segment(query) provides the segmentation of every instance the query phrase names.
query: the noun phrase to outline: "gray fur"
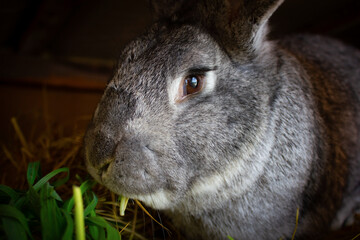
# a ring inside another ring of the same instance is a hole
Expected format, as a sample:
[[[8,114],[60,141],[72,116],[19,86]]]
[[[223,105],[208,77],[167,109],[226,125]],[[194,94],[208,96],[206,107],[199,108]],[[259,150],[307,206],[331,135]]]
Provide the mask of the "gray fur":
[[[359,130],[360,52],[334,40],[316,36],[295,36],[277,41],[266,40],[267,20],[280,4],[282,0],[243,0],[234,10],[226,0],[205,1],[155,1],[150,2],[157,21],[148,31],[127,46],[120,57],[119,66],[107,87],[84,139],[88,171],[100,182],[116,193],[144,201],[149,206],[163,210],[183,232],[187,239],[226,239],[227,234],[236,239],[269,239],[290,238],[295,228],[296,210],[300,210],[297,239],[316,239],[331,227],[338,228],[350,218],[360,204]],[[186,76],[192,68],[214,73],[216,77],[214,88],[205,90],[180,103],[173,102],[171,86],[176,86],[176,79]]]

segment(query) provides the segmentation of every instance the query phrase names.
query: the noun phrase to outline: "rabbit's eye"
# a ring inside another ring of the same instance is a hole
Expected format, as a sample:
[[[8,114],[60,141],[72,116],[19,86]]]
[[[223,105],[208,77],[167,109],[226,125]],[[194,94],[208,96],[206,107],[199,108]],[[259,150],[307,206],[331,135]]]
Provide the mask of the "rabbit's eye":
[[[191,73],[187,75],[186,76],[186,77],[181,79],[180,83],[178,86],[177,91],[175,97],[175,103],[180,103],[189,97],[198,93],[203,89],[206,84],[205,83],[206,78],[207,80],[207,75],[208,69],[192,69]]]
[[[203,80],[204,76],[200,75],[190,75],[185,78],[183,84],[183,91],[182,96],[185,97],[185,96],[199,92],[202,88],[203,84]]]

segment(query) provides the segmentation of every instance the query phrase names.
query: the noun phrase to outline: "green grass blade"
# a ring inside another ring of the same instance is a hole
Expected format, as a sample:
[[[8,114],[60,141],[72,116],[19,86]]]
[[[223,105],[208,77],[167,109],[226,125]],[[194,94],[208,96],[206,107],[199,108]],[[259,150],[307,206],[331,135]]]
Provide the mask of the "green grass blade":
[[[96,238],[92,238],[95,240],[107,240],[106,236],[106,232],[104,228],[92,225],[94,226],[91,227],[98,229],[98,237]]]
[[[106,239],[119,240],[121,239],[121,236],[119,232],[113,227],[104,219],[100,217],[88,217],[87,220],[90,224],[93,224],[103,228],[106,229],[106,233],[107,233]]]
[[[51,196],[51,192],[55,190],[53,188],[48,182],[41,188],[40,193],[41,205],[40,216],[42,232],[42,239],[45,240],[49,239],[50,240],[56,239],[60,239],[63,231],[64,231],[66,225],[65,220],[62,216],[61,211],[57,204],[56,200]]]
[[[25,194],[24,195],[19,197],[17,200],[10,204],[12,205],[18,209],[22,209],[23,206],[27,204],[29,200]]]
[[[82,195],[80,187],[74,186],[73,187],[73,193],[75,205],[75,222],[76,232],[75,230],[77,240],[85,240],[85,230],[84,217],[83,204]]]
[[[101,238],[102,234],[105,238],[105,233],[104,229],[102,229],[103,233],[99,232],[102,230],[100,229],[96,226],[92,225],[93,226],[89,226],[89,233],[92,239],[96,239],[96,240]]]
[[[40,195],[38,192],[34,190],[32,186],[31,185],[29,189],[27,192],[25,197],[27,200],[26,204],[28,208],[35,216],[40,217],[41,202]]]
[[[6,196],[10,198],[10,201],[15,201],[19,198],[20,194],[11,188],[7,186],[3,185],[0,185],[0,200],[2,200],[5,196],[6,198]]]
[[[51,197],[52,197],[57,200],[62,202],[62,199],[61,198],[55,190],[54,189],[51,193]]]
[[[54,187],[58,187],[66,183],[69,179],[70,178],[69,169],[67,171],[67,175],[63,178],[59,179],[52,183],[52,184]]]
[[[67,175],[69,175],[69,168],[65,168],[67,167],[63,168],[57,169],[51,172],[42,178],[33,186],[36,191],[37,191],[46,183],[52,178],[58,174],[63,172],[67,172]]]
[[[20,222],[13,218],[4,217],[3,219],[2,217],[3,230],[4,230],[7,237],[7,239],[25,240],[29,239],[27,237],[26,231],[20,223]]]
[[[16,208],[10,205],[8,205],[0,204],[0,217],[3,218],[11,218],[17,221],[22,227],[28,235],[29,236],[31,237],[31,234],[27,223],[27,219],[25,217],[22,212],[21,212]]]
[[[34,183],[39,172],[40,162],[32,162],[30,163],[29,163],[27,171],[27,179],[29,186],[33,186]]]
[[[89,228],[89,233],[92,239],[105,239],[106,236],[105,231],[103,228],[99,228],[99,227],[94,225],[90,225]],[[92,216],[96,216],[95,208],[91,211],[90,211],[88,215],[94,217]],[[95,194],[92,191],[91,193],[97,198]]]
[[[84,211],[84,215],[85,217],[89,215],[92,211],[94,211],[96,206],[98,202],[98,199],[94,193],[92,191],[92,196],[93,196],[91,201],[86,207]]]
[[[61,239],[62,240],[72,240],[73,238],[74,227],[74,223],[72,218],[70,214],[64,210],[62,209],[61,211],[64,217],[65,217],[66,223],[66,227],[63,235]]]

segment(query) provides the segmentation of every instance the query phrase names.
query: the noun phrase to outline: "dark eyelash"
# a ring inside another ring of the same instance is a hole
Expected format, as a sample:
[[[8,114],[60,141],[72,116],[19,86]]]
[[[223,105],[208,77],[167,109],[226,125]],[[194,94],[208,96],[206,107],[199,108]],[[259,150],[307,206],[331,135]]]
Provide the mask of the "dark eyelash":
[[[190,75],[205,75],[206,72],[217,70],[218,67],[216,66],[212,68],[206,67],[196,67],[190,68],[187,72],[188,77]]]

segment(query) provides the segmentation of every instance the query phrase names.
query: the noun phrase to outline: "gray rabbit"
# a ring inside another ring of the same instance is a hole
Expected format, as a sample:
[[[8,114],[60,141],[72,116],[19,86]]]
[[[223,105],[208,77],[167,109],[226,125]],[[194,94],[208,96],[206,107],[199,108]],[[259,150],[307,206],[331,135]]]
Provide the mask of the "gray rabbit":
[[[188,239],[225,239],[230,236],[236,239],[268,239],[291,238],[295,228],[297,209],[299,209],[299,221],[296,235],[297,239],[316,239],[331,228],[336,229],[349,221],[360,205],[359,112],[360,52],[331,39],[315,36],[299,35],[275,41],[267,40],[267,21],[283,0],[243,0],[234,5],[225,0],[155,0],[150,2],[157,21],[142,35],[133,41],[123,50],[118,67],[107,87],[90,124],[84,140],[86,163],[90,174],[98,181],[116,193],[142,201],[150,207],[164,211]]]

